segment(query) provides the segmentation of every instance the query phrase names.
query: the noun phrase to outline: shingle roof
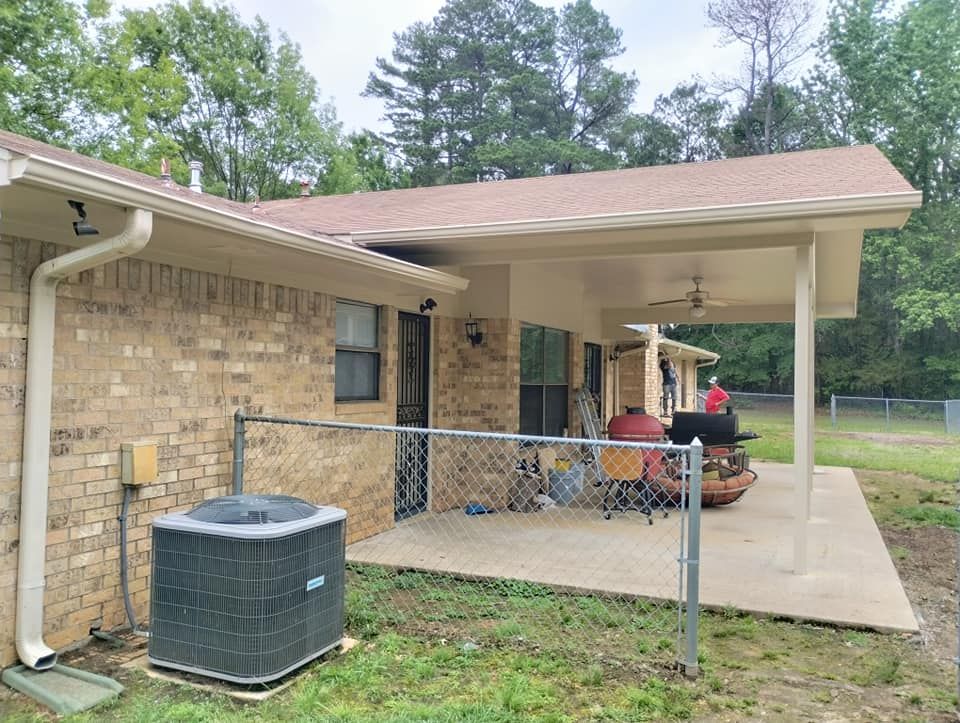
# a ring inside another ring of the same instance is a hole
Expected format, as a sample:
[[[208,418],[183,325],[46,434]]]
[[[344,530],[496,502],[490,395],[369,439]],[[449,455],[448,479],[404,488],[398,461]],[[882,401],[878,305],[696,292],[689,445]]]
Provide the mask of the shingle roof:
[[[875,146],[856,146],[695,163],[511,180],[273,201],[263,205],[270,217],[296,222],[328,234],[558,219],[793,201],[905,193],[914,190]]]
[[[1,130],[0,146],[16,153],[40,157],[123,181],[195,204],[311,236],[322,242],[345,243],[327,235],[378,231],[571,218],[779,202],[903,193],[914,190],[875,146],[857,146],[716,161],[456,185],[282,200],[263,203],[257,212],[251,205],[197,192],[176,184]]]
[[[226,213],[247,218],[256,223],[263,223],[315,237],[318,241],[341,244],[350,243],[318,234],[310,224],[305,225],[292,218],[285,218],[275,215],[269,216],[261,209],[254,211],[252,204],[246,204],[205,193],[198,193],[173,182],[165,182],[161,179],[86,156],[6,131],[0,130],[0,147],[19,154],[38,157],[95,173],[188,202]]]

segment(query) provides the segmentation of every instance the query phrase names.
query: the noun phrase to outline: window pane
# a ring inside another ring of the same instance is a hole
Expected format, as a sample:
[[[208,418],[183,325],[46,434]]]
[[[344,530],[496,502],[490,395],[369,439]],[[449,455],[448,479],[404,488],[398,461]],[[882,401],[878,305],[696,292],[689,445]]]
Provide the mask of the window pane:
[[[544,386],[545,407],[544,436],[563,436],[567,423],[568,399],[568,386]]]
[[[567,332],[551,329],[545,329],[544,346],[544,382],[548,384],[565,384],[568,380],[568,336]]]
[[[378,327],[377,320],[377,307],[375,306],[350,302],[336,301],[336,345],[349,346],[365,348],[377,348]]]
[[[520,434],[531,435],[542,435],[543,387],[536,385],[520,385]]]
[[[335,400],[378,400],[379,392],[378,386],[379,378],[379,353],[336,350],[335,386]]]
[[[521,352],[521,383],[543,383],[543,369],[544,331],[542,327],[529,326],[523,325],[521,329],[521,338],[520,342]]]

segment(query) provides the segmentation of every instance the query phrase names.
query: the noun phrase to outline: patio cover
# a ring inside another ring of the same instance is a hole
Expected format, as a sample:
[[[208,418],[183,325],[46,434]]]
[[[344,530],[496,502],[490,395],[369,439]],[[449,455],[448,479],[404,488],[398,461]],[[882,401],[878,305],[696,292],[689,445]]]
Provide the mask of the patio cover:
[[[813,416],[814,320],[855,317],[863,230],[901,227],[922,198],[874,146],[857,146],[699,163],[275,202],[266,205],[267,214],[401,259],[465,274],[465,269],[507,264],[519,272],[534,266],[582,292],[583,316],[599,317],[605,342],[635,337],[626,325],[642,323],[794,322],[795,328],[795,437],[794,572],[807,573],[807,536],[813,469]],[[739,300],[727,307],[709,307],[703,319],[690,319],[685,305],[652,307],[654,301],[681,297],[693,287],[692,276],[703,276],[703,285],[713,296]]]

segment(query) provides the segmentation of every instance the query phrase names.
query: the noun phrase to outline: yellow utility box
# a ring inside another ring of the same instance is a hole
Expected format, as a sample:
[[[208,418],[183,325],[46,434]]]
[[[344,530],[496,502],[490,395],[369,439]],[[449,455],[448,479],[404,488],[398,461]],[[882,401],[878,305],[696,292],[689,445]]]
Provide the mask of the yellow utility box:
[[[140,441],[121,444],[121,481],[123,485],[138,486],[154,481],[158,475],[158,464],[157,443],[150,441]]]

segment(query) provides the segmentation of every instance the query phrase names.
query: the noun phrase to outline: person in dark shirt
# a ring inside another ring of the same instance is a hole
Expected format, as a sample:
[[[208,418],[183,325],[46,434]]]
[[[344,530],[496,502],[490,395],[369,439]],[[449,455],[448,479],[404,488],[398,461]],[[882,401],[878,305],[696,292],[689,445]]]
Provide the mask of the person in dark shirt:
[[[665,355],[660,359],[659,366],[662,377],[662,416],[672,416],[676,410],[678,379],[676,368],[674,362],[670,357]]]

